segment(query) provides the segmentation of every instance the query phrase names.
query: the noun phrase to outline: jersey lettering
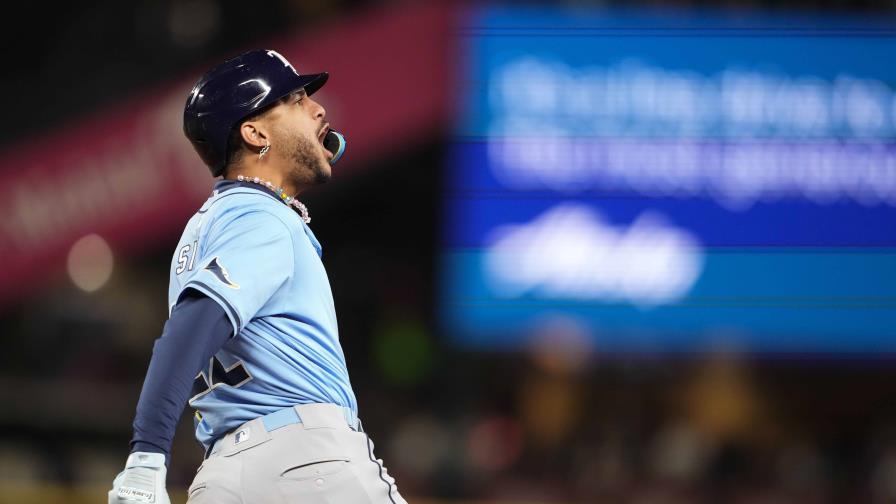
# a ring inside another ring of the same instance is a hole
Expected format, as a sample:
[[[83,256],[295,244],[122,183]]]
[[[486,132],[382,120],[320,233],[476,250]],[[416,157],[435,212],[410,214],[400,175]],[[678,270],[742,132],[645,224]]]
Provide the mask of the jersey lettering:
[[[239,387],[251,380],[251,376],[241,360],[229,368],[225,368],[223,364],[216,357],[212,357],[209,361],[209,365],[208,369],[201,372],[195,378],[192,391],[192,401],[218,387],[225,385],[232,387]]]
[[[178,267],[175,272],[178,276],[187,270],[192,271],[198,247],[198,242],[195,241],[191,244],[187,244],[182,247],[178,255]]]

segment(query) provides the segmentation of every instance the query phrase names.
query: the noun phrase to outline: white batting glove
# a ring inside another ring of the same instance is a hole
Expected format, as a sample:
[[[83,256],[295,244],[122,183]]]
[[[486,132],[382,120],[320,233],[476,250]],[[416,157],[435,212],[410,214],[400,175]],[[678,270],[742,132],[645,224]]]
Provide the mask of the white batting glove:
[[[108,504],[129,504],[138,503],[171,504],[165,488],[166,471],[165,455],[159,453],[135,452],[128,457],[125,470],[118,474],[113,483],[113,488],[108,494]]]

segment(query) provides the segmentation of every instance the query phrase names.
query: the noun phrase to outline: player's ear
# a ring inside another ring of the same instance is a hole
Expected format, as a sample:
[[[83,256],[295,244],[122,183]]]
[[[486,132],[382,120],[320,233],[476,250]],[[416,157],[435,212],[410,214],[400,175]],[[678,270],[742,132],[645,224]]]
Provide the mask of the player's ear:
[[[267,132],[260,121],[245,121],[240,127],[240,134],[245,144],[254,150],[258,150],[270,143]]]

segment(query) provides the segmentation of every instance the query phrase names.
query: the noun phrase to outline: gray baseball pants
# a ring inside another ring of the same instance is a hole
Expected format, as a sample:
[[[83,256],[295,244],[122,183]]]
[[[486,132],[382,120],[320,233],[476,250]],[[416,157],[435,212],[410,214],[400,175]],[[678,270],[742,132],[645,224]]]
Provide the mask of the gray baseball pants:
[[[330,403],[293,406],[299,421],[280,426],[259,418],[246,423],[217,441],[201,466],[189,490],[188,504],[367,504],[407,504],[383,465],[373,454],[373,444],[365,433],[350,427],[341,408]]]

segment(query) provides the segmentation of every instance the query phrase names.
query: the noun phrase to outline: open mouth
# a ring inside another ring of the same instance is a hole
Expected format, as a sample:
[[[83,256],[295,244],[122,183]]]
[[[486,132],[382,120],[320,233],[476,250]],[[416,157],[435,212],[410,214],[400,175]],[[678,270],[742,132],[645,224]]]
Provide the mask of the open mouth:
[[[328,159],[333,159],[334,153],[327,149],[325,145],[325,141],[327,134],[330,130],[329,123],[326,123],[319,133],[318,138],[320,144],[324,151],[327,153]]]

